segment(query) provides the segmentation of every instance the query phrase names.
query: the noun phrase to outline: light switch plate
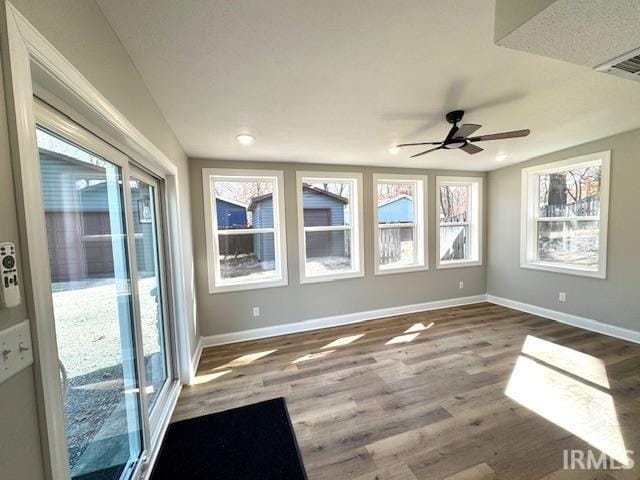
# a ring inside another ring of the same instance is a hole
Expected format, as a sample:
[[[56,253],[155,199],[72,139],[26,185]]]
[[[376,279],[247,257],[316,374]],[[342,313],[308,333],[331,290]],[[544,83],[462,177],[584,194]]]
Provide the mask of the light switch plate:
[[[30,330],[29,325],[29,320],[24,321],[0,332],[0,383],[5,381],[23,369],[33,364],[33,355]]]

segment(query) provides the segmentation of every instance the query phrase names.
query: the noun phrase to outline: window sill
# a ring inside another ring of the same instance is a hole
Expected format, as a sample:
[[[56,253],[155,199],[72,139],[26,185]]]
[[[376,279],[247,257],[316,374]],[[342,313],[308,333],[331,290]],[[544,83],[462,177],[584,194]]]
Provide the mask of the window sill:
[[[482,261],[451,261],[453,262],[439,263],[436,265],[436,269],[440,270],[441,269],[461,268],[483,266]]]
[[[279,287],[288,285],[288,280],[286,279],[278,279],[259,282],[249,282],[240,284],[218,285],[219,286],[211,285],[209,287],[209,294],[234,292],[238,291],[253,290],[267,288]]]
[[[374,275],[387,275],[392,274],[407,273],[423,271],[428,271],[429,267],[426,265],[413,265],[415,266],[410,266],[390,268],[381,268],[377,267]]]
[[[577,267],[573,267],[561,266],[557,264],[553,264],[540,262],[532,262],[526,263],[520,265],[521,268],[535,270],[579,276],[602,279],[606,279],[606,272],[585,269]]]
[[[336,274],[332,274],[313,276],[307,277],[301,275],[300,284],[308,284],[325,282],[329,282],[339,280],[365,277],[364,272],[345,272],[347,273]]]

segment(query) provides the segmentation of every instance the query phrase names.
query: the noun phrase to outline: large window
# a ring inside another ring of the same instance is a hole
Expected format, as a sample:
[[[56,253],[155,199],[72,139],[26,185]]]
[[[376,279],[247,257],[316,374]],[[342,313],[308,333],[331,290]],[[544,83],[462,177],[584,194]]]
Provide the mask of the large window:
[[[425,200],[426,176],[374,174],[374,207],[375,248],[375,274],[394,273],[428,269],[428,265],[425,235],[426,216]]]
[[[608,151],[553,163],[522,169],[522,230],[521,267],[531,268],[603,278],[606,276],[606,250],[610,152]]]
[[[362,173],[297,172],[298,215],[300,260],[300,275],[301,283],[315,282],[364,276],[362,225]]]
[[[228,169],[203,169],[203,179],[210,293],[287,285],[285,227],[284,221],[283,180],[283,171],[232,170]]]
[[[482,177],[437,177],[436,184],[439,206],[438,212],[439,216],[437,242],[437,267],[442,268],[481,265],[482,261]]]

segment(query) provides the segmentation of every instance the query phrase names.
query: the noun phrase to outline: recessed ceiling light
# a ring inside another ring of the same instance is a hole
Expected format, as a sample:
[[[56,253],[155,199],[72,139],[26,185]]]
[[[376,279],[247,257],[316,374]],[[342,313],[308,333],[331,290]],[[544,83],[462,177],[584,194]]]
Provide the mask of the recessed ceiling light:
[[[506,160],[504,159],[507,159],[507,155],[505,154],[500,154],[495,157],[496,161],[500,161],[499,162]]]
[[[391,155],[395,155],[399,153],[400,153],[401,149],[400,147],[395,146],[390,148],[389,147],[388,151]]]
[[[253,143],[255,139],[252,135],[246,134],[241,134],[236,137],[236,138],[239,143],[243,145],[249,145]]]

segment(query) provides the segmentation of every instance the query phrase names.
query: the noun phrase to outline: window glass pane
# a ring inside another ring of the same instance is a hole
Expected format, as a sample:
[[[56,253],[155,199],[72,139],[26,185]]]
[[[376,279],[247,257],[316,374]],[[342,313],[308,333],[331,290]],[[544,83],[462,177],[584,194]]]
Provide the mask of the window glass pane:
[[[459,226],[441,226],[439,243],[440,247],[440,260],[443,261],[462,260],[469,259],[470,253],[468,247],[469,229],[469,225],[463,225]]]
[[[577,168],[559,172],[538,175],[539,197],[539,217],[546,217],[598,216],[600,212],[600,198],[601,166],[596,166]]]
[[[597,268],[599,257],[599,221],[579,221],[573,220],[571,221],[550,221],[538,222],[537,243],[538,259],[541,261],[568,264],[577,266]]]
[[[140,302],[140,311],[146,378],[146,384],[145,389],[148,395],[149,411],[153,410],[157,399],[168,377],[167,356],[165,345],[164,317],[162,305],[162,285],[160,275],[156,215],[156,196],[155,187],[132,177],[131,188],[136,254],[138,270],[138,287]]]
[[[440,223],[446,223],[469,222],[469,187],[465,185],[441,185],[439,194],[440,196]]]
[[[36,135],[39,149],[42,195],[49,254],[54,321],[64,398],[64,423],[72,478],[99,478],[107,480],[119,480],[126,466],[138,458],[142,450],[136,351],[134,345],[131,281],[127,253],[126,228],[121,170],[118,166],[39,128]]]
[[[351,232],[342,230],[340,231],[325,231],[305,232],[306,256],[306,275],[317,275],[346,272],[353,270],[351,251]]]
[[[352,185],[351,181],[339,182],[327,182],[325,183],[320,180],[307,181],[303,179],[303,202],[304,226],[343,226],[351,224],[351,211]]]
[[[245,281],[257,281],[277,278],[278,274],[275,259],[275,233],[254,233],[252,234],[240,234],[218,235],[219,249],[220,275],[223,281],[229,281],[229,283],[241,283]]]
[[[390,228],[379,228],[379,262],[381,267],[396,267],[412,265],[416,263],[416,257],[415,236],[414,227],[394,227]]]
[[[378,212],[378,221],[380,224],[391,223],[411,223],[415,221],[414,216],[415,183],[390,183],[380,182],[377,186],[377,192],[378,202],[377,206]]]
[[[216,200],[216,210],[218,229],[274,228],[273,192],[274,182],[258,179],[254,181],[250,179],[236,180],[228,180],[214,181],[214,187]]]

